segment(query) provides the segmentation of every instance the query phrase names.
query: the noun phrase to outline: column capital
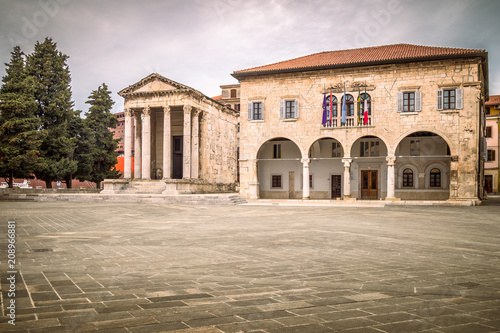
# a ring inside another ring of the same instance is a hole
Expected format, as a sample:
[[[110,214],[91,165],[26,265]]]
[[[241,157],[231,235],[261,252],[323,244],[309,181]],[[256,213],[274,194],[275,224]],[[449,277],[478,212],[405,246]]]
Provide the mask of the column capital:
[[[344,163],[344,167],[350,167],[350,165],[352,162],[352,158],[343,158],[342,161]]]
[[[188,114],[192,114],[191,113],[193,109],[194,108],[190,105],[183,105],[183,109],[184,113]]]
[[[151,110],[149,106],[146,106],[143,110],[143,115],[146,116],[150,116],[150,114]]]
[[[168,106],[164,106],[163,109],[164,115],[169,115],[171,110],[171,107],[167,105]]]
[[[126,108],[125,110],[124,108],[124,113],[126,117],[131,117],[133,113],[132,109],[128,108]]]
[[[301,159],[301,161],[303,164],[307,163],[308,164],[312,161],[308,158],[305,158]]]
[[[198,108],[193,108],[192,110],[192,114],[195,116],[199,116],[202,112],[202,110]]]
[[[386,159],[387,164],[390,166],[394,166],[396,161],[396,157],[394,156],[387,156]]]

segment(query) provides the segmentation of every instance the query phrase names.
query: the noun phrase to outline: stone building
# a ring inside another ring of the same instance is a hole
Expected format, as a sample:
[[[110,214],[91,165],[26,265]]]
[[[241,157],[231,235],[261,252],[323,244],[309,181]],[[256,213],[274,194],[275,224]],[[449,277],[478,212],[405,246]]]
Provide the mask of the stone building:
[[[397,44],[393,45],[319,53],[277,63],[233,72],[232,76],[241,83],[240,151],[241,195],[248,198],[347,199],[426,200],[466,200],[473,203],[482,197],[483,150],[482,135],[484,128],[484,102],[488,95],[488,66],[487,51]]]
[[[119,95],[124,98],[125,121],[124,164],[124,180],[105,180],[103,193],[114,193],[122,191],[172,194],[217,192],[234,190],[237,171],[236,140],[238,113],[213,100],[196,90],[155,73],[120,91]],[[132,122],[135,122],[135,138],[133,139]],[[134,174],[132,174],[132,157],[134,157]]]
[[[499,122],[500,116],[500,95],[494,95],[489,98],[485,105],[486,117],[486,124],[485,135],[487,147],[485,167],[484,186],[487,193],[498,193],[500,188],[499,184],[500,184],[499,170],[500,166],[499,160],[500,132],[500,126]]]

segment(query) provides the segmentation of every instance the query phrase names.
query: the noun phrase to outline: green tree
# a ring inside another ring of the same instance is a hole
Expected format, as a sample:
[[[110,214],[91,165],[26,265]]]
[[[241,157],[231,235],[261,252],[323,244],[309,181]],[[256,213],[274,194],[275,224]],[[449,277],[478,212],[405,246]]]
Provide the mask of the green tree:
[[[118,121],[116,116],[110,112],[114,102],[111,97],[111,93],[104,82],[97,90],[92,91],[87,102],[90,106],[86,119],[87,126],[92,133],[92,155],[93,165],[91,174],[88,180],[96,183],[96,187],[100,189],[100,183],[105,179],[119,178],[120,174],[116,169],[117,159],[118,154],[116,150],[119,139],[113,139],[113,133],[109,128],[116,128]]]
[[[80,117],[81,111],[75,111],[75,115],[69,123],[69,133],[71,137],[76,139],[76,145],[71,159],[77,163],[77,169],[75,173],[66,175],[65,179],[66,185],[71,184],[72,180],[76,178],[81,181],[89,180],[93,166],[93,160],[92,153],[93,149],[92,144],[92,133],[85,120]]]
[[[42,133],[39,130],[40,122],[36,115],[37,107],[37,103],[34,97],[33,78],[27,75],[23,55],[24,55],[19,46],[16,46],[11,54],[11,62],[6,64],[6,75],[2,78],[3,84],[0,90],[0,175],[6,179],[10,188],[12,188],[14,178],[29,178],[39,165],[39,160],[38,155],[42,137]]]
[[[76,172],[77,162],[72,159],[73,152],[77,140],[69,135],[69,124],[74,116],[72,97],[70,84],[71,80],[67,63],[68,56],[57,50],[57,44],[47,37],[43,43],[37,42],[34,47],[34,51],[27,59],[27,73],[34,78],[34,95],[37,102],[37,115],[41,122],[41,129],[44,135],[40,150],[40,165],[35,172],[36,176],[46,182],[47,189],[52,187],[52,181],[64,179]]]

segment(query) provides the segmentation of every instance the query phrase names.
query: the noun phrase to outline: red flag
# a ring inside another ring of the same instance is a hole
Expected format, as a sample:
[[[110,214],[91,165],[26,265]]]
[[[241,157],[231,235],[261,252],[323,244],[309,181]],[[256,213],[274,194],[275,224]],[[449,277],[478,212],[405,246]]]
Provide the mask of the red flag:
[[[332,104],[332,91],[330,91],[330,128],[332,125],[333,119],[332,106],[333,102]]]
[[[364,103],[364,125],[367,125],[368,123],[368,106],[367,99],[366,88],[365,86]]]

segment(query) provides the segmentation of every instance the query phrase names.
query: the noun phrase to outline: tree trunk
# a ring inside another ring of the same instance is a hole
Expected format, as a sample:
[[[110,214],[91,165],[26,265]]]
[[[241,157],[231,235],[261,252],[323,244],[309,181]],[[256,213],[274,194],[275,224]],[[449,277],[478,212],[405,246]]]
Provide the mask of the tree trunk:
[[[11,176],[7,178],[8,186],[8,188],[13,188],[13,183],[14,177],[12,172],[10,175]]]
[[[66,178],[65,181],[67,189],[71,189],[72,187],[72,177],[70,176]]]
[[[101,182],[96,182],[96,189],[101,189]]]
[[[45,180],[47,190],[48,189],[52,189],[52,181],[50,180]]]

